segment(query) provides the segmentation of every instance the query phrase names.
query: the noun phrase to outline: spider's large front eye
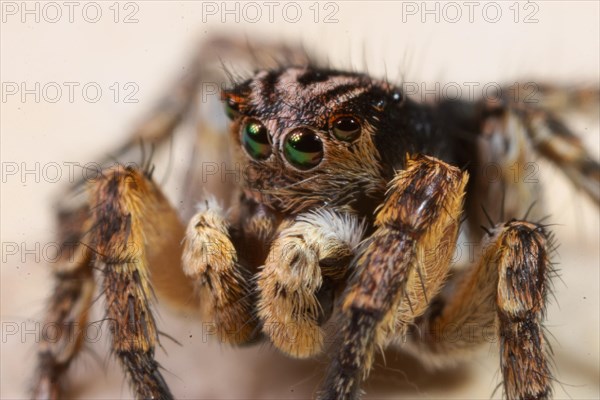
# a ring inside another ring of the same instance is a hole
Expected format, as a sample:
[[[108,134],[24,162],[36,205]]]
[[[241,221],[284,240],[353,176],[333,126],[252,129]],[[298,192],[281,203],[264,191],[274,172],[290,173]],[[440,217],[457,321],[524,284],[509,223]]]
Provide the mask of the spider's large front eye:
[[[320,138],[312,130],[305,128],[300,128],[293,131],[286,137],[283,150],[285,158],[295,167],[302,170],[308,170],[318,165],[323,158],[323,144]]]
[[[340,140],[349,142],[355,140],[360,135],[361,131],[361,126],[357,119],[351,116],[343,116],[334,120],[332,124],[332,130],[333,134],[336,138]]]
[[[269,157],[271,153],[271,146],[269,134],[265,126],[257,120],[251,119],[245,123],[242,129],[242,144],[249,155],[256,160],[263,160]]]

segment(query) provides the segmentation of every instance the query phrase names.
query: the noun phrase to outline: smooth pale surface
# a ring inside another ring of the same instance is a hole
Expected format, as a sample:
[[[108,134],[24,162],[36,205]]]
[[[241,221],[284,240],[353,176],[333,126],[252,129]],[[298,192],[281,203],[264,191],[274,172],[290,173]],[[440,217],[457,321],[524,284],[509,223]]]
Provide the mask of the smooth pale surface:
[[[597,2],[538,2],[537,24],[514,23],[509,3],[502,3],[503,18],[495,25],[484,20],[479,6],[470,24],[465,6],[461,22],[436,22],[430,14],[423,23],[419,14],[402,19],[403,2],[338,2],[337,23],[315,23],[311,3],[298,3],[304,16],[298,23],[285,22],[280,7],[275,9],[274,23],[269,23],[267,7],[259,23],[236,22],[232,14],[221,24],[221,14],[203,17],[200,2],[138,2],[137,24],[114,23],[110,2],[100,3],[104,16],[95,24],[85,22],[76,8],[74,23],[68,23],[68,10],[64,8],[61,22],[34,22],[31,16],[22,24],[19,16],[8,16],[1,29],[1,81],[28,84],[56,82],[63,88],[63,99],[54,103],[10,96],[1,103],[2,168],[13,162],[31,169],[40,161],[40,174],[2,177],[2,245],[16,243],[20,250],[39,247],[38,255],[51,245],[55,231],[50,204],[69,181],[69,163],[85,163],[111,151],[185,67],[192,47],[213,33],[240,32],[251,38],[263,36],[302,41],[307,47],[327,56],[334,66],[366,69],[376,75],[425,84],[425,89],[435,89],[435,83],[457,82],[465,91],[468,82],[512,82],[517,79],[579,83],[598,82],[599,56],[599,6]],[[577,196],[554,167],[540,162],[539,178],[546,182],[548,208],[560,246],[558,251],[563,280],[555,279],[555,301],[549,308],[547,325],[553,336],[557,372],[556,398],[599,398],[599,214],[587,199]],[[267,345],[235,350],[206,341],[202,324],[191,317],[180,318],[165,308],[160,309],[159,328],[181,342],[182,348],[163,337],[164,351],[157,354],[176,398],[307,398],[316,388],[326,361],[291,361]],[[2,247],[1,308],[2,327],[0,391],[1,398],[24,398],[35,361],[36,333],[32,319],[39,321],[52,285],[47,267],[22,251],[9,256]],[[395,398],[421,396],[447,398],[489,398],[499,380],[496,346],[490,345],[462,369],[429,373],[409,358],[393,351],[386,352],[386,367],[381,356],[366,387],[369,396]],[[98,340],[90,330],[91,349],[74,364],[74,394],[80,398],[127,398],[131,395],[115,362],[107,356],[106,329]],[[569,121],[598,156],[598,115]],[[183,189],[174,173],[184,170],[189,152],[175,143],[174,172],[165,187],[171,199],[176,200]],[[83,100],[80,88],[88,82],[97,82],[104,92],[96,104]],[[123,103],[127,81],[138,86],[137,103]],[[157,157],[157,179],[165,175],[167,154]],[[73,103],[69,102],[66,82],[79,82]],[[54,183],[54,171],[42,167],[58,162],[63,177]],[[121,99],[115,103],[110,87],[118,81]],[[321,4],[320,22],[335,8],[326,8]],[[120,19],[135,9],[121,9]],[[93,318],[100,319],[103,313],[97,307]],[[532,10],[521,9],[520,20]],[[16,325],[18,334],[9,334]]]

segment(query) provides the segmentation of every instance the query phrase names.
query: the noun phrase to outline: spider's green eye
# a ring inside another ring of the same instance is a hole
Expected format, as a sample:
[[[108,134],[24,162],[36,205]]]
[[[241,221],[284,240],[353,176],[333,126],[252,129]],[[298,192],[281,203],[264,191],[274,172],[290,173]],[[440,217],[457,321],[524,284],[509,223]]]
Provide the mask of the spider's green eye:
[[[239,115],[238,105],[229,99],[228,99],[224,101],[224,105],[226,116],[231,120],[232,120]]]
[[[332,127],[333,135],[338,139],[344,141],[352,141],[356,139],[360,134],[361,130],[361,126],[357,119],[353,117],[349,116],[345,116],[337,118],[333,121]]]
[[[242,129],[242,144],[249,155],[256,160],[263,160],[269,157],[271,153],[271,146],[269,134],[265,126],[257,120],[251,119],[245,123]]]
[[[284,155],[288,162],[299,169],[304,170],[310,169],[318,165],[323,158],[323,144],[320,138],[314,132],[309,129],[302,128],[292,131],[285,140],[284,147]]]

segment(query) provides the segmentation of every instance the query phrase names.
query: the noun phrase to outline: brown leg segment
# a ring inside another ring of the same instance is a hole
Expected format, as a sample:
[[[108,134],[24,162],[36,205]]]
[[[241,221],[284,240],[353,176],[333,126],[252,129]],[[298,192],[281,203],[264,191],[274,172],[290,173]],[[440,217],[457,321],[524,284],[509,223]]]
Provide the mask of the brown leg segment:
[[[90,307],[95,286],[92,271],[91,251],[84,246],[77,246],[71,254],[72,259],[62,261],[54,271],[55,286],[50,301],[42,332],[49,333],[47,327],[54,326],[59,330],[53,333],[53,337],[42,336],[38,354],[38,368],[34,383],[33,399],[60,399],[64,391],[62,379],[71,362],[77,355],[83,343],[85,328],[88,321],[88,311]]]
[[[547,354],[547,347],[542,324],[546,303],[547,276],[551,268],[547,253],[548,249],[547,236],[543,229],[533,224],[515,222],[509,224],[499,245],[499,282],[497,295],[501,360],[501,366],[504,383],[504,391],[507,399],[547,399],[551,394],[551,376]]]
[[[403,300],[407,298],[417,299],[412,290],[418,281],[426,292],[430,283],[429,293],[432,297],[437,291],[433,283],[441,280],[427,279],[428,274],[437,275],[439,269],[447,269],[457,235],[467,174],[432,157],[418,156],[407,162],[407,170],[400,171],[390,184],[387,197],[376,218],[376,231],[367,241],[356,263],[356,274],[351,278],[343,303],[343,316],[340,341],[320,395],[320,399],[355,399],[359,396],[360,384],[366,377],[372,364],[375,348],[384,344],[395,330],[395,322]],[[418,312],[424,312],[428,301],[423,298],[419,303],[412,304],[412,309]],[[440,243],[452,243],[452,246],[439,246]],[[426,257],[435,253],[436,257]]]
[[[583,190],[596,204],[600,206],[600,163],[594,159],[584,146],[580,138],[575,135],[560,119],[542,110],[525,107],[517,109],[527,126],[530,137],[534,147],[540,154],[551,161],[562,170],[578,189]]]
[[[102,293],[105,297],[106,315],[112,334],[112,349],[126,371],[138,398],[172,398],[153,357],[155,348],[158,343],[158,332],[150,307],[155,289],[166,300],[179,307],[194,308],[193,289],[181,270],[180,264],[183,229],[176,214],[148,175],[135,169],[118,166],[105,171],[97,181],[90,184],[89,197],[89,215],[81,230],[86,233],[81,239],[81,244],[75,248],[74,259],[60,264],[55,273],[57,282],[46,321],[70,329],[77,323],[79,329],[74,330],[76,336],[51,342],[44,338],[40,352],[40,364],[34,394],[35,398],[61,398],[60,379],[83,343],[82,338],[94,289],[93,266],[102,273]],[[81,237],[73,227],[68,237]]]
[[[430,353],[433,359],[440,357],[439,361],[466,354],[478,345],[490,341],[497,335],[500,341],[500,353],[504,392],[507,399],[542,399],[550,397],[552,377],[549,366],[548,348],[543,332],[543,322],[548,286],[548,279],[552,272],[552,266],[549,260],[550,243],[549,234],[541,226],[528,222],[515,220],[495,227],[485,239],[482,257],[477,266],[460,278],[455,291],[441,298],[436,307],[418,323],[416,331],[421,331],[420,342],[416,342],[416,354]]]
[[[151,277],[159,294],[181,306],[192,306],[192,287],[180,268],[180,243],[183,237],[183,228],[166,200],[147,175],[131,168],[116,167],[103,173],[102,179],[91,188],[91,204],[93,227],[91,232],[93,247],[96,253],[96,266],[102,271],[103,277],[102,285],[106,302],[106,318],[111,322],[112,350],[124,368],[137,398],[173,398],[154,359],[155,346],[159,343],[158,331],[151,308],[154,295]]]

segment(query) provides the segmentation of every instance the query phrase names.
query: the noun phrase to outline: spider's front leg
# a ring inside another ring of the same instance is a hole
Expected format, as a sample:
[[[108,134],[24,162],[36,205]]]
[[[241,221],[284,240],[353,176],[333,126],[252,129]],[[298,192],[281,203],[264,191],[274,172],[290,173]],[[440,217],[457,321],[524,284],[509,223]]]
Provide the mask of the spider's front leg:
[[[160,366],[154,359],[155,348],[159,342],[159,333],[151,307],[154,289],[160,295],[180,307],[194,308],[192,286],[180,269],[179,262],[181,254],[180,245],[184,230],[175,212],[147,173],[128,167],[117,166],[104,171],[98,180],[89,185],[89,215],[80,232],[86,232],[80,237],[74,261],[65,263],[55,271],[56,289],[51,298],[47,321],[84,333],[85,329],[77,329],[76,323],[86,324],[93,291],[93,269],[98,270],[102,276],[102,293],[105,298],[105,318],[110,327],[112,351],[123,367],[137,398],[169,399],[173,397],[160,372]],[[81,333],[78,333],[77,341],[73,344],[62,334],[59,342],[44,337],[40,347],[38,375],[34,391],[35,398],[61,398],[61,379],[72,359],[76,357],[82,341]]]
[[[327,209],[322,209],[317,211],[300,214],[292,221],[287,221],[272,244],[263,269],[259,272],[257,282],[259,295],[258,306],[258,315],[263,323],[263,331],[277,348],[290,355],[303,358],[315,355],[323,348],[324,334],[320,326],[322,322],[327,320],[331,313],[336,290],[346,278],[349,264],[354,250],[364,234],[364,228],[356,216]]]
[[[550,397],[552,376],[550,371],[549,350],[543,330],[543,323],[549,279],[553,272],[550,261],[551,237],[544,227],[531,222],[514,219],[508,222],[499,224],[488,230],[489,234],[483,238],[481,258],[475,267],[456,277],[455,290],[445,293],[437,299],[436,305],[416,323],[414,338],[419,339],[414,342],[416,354],[442,362],[449,358],[455,360],[467,354],[478,345],[490,342],[490,334],[498,336],[500,343],[500,354],[504,393],[507,399],[545,399]]]
[[[376,217],[376,230],[366,242],[356,262],[355,272],[350,281],[343,300],[342,324],[339,343],[320,395],[320,399],[354,399],[358,397],[362,380],[366,378],[372,364],[375,349],[385,343],[396,330],[398,322],[401,331],[405,329],[404,324],[417,317],[425,311],[429,299],[436,295],[444,280],[457,237],[467,174],[436,159],[424,156],[418,156],[407,161],[407,169],[398,172],[395,178],[389,184],[387,197]]]

